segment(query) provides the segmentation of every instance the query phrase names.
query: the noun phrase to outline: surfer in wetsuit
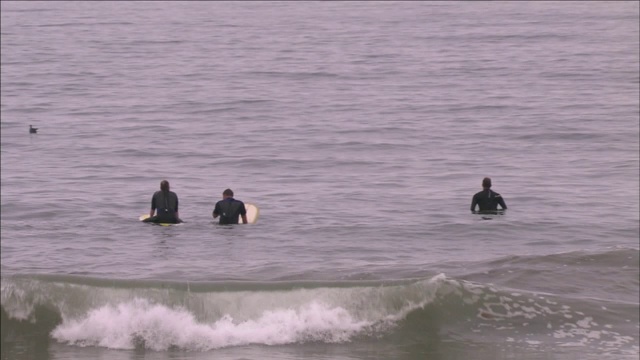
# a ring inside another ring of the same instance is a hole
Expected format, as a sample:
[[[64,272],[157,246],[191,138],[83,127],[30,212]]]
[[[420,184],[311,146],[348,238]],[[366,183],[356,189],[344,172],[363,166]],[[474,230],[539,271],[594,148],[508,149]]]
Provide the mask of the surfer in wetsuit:
[[[238,224],[239,218],[240,216],[242,219],[242,223],[247,225],[246,209],[243,202],[233,198],[234,194],[230,188],[223,191],[223,200],[218,201],[215,205],[212,215],[214,219],[220,216],[219,225]]]
[[[182,221],[179,216],[178,211],[178,198],[176,193],[169,190],[169,182],[166,180],[162,180],[160,184],[160,191],[155,192],[152,197],[150,213],[149,212],[149,217],[142,222],[165,223],[181,223]],[[154,215],[157,208],[157,214],[155,217]]]
[[[490,189],[492,185],[490,178],[486,177],[482,181],[483,191],[476,193],[473,197],[471,205],[471,211],[476,214],[476,204],[479,208],[478,213],[487,212],[494,212],[498,210],[497,207],[499,204],[503,210],[507,209],[505,202],[501,195],[495,192]]]

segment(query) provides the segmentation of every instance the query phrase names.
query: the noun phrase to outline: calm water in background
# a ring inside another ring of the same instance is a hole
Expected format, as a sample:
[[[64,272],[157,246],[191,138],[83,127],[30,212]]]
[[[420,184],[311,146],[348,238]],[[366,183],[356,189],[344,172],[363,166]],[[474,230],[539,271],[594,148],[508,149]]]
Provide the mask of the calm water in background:
[[[639,352],[639,7],[637,2],[515,2],[511,3],[405,2],[1,2],[1,181],[2,359],[461,359],[636,359]],[[167,228],[138,223],[163,178],[179,196],[184,225]],[[213,225],[210,211],[228,186],[240,200],[258,205],[262,211],[257,225],[225,227]],[[510,207],[506,215],[486,220],[469,212],[468,207],[484,176],[490,176]],[[29,123],[40,129],[35,136],[27,133]]]

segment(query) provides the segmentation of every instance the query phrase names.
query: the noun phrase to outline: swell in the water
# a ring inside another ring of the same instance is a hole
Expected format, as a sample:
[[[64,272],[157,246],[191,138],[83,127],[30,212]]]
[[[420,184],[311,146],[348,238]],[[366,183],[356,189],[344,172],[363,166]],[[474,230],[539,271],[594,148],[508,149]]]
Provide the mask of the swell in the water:
[[[104,279],[42,276],[15,276],[2,279],[2,343],[18,335],[47,334],[56,341],[79,346],[98,346],[115,349],[145,348],[160,351],[176,348],[197,351],[252,344],[277,345],[311,342],[340,343],[374,338],[381,341],[401,342],[420,337],[456,336],[478,341],[502,339],[520,346],[544,347],[550,345],[593,347],[605,352],[626,354],[639,352],[637,340],[633,335],[637,328],[638,304],[614,303],[603,304],[595,300],[575,299],[501,288],[486,284],[450,279],[441,274],[431,278],[395,281],[349,282],[326,283],[300,282],[249,283],[245,282],[189,283],[150,281],[121,281]]]

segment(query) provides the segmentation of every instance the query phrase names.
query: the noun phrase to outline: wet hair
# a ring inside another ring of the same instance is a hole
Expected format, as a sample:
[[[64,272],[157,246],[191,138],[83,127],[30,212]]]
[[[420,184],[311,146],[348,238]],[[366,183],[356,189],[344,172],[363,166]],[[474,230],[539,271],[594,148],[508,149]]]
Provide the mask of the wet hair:
[[[228,196],[233,197],[234,195],[233,191],[231,189],[227,189],[223,191],[223,195],[226,196]]]
[[[483,179],[482,186],[485,188],[491,188],[492,184],[491,179],[492,178],[486,177]]]
[[[166,180],[162,180],[160,184],[160,189],[164,192],[168,192],[169,190],[169,182]]]

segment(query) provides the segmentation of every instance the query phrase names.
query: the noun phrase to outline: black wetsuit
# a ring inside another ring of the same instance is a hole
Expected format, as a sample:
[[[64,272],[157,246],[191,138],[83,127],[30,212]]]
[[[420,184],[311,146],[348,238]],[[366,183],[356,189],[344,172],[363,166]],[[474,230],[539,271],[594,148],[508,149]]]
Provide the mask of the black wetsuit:
[[[144,222],[165,223],[178,223],[182,221],[175,216],[178,211],[178,198],[175,192],[169,191],[166,193],[162,191],[157,191],[153,195],[151,203],[151,208],[157,211],[155,216],[145,219]]]
[[[213,211],[213,216],[220,216],[219,223],[220,225],[237,224],[239,223],[239,215],[246,215],[246,210],[245,206],[243,202],[232,198],[228,198],[217,202]]]
[[[473,197],[471,205],[471,211],[474,212],[477,204],[480,212],[487,211],[496,211],[499,204],[502,209],[507,209],[505,202],[501,195],[489,189],[476,193]]]

